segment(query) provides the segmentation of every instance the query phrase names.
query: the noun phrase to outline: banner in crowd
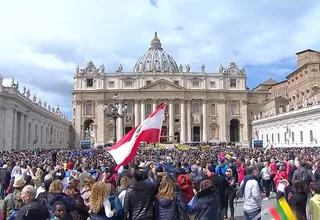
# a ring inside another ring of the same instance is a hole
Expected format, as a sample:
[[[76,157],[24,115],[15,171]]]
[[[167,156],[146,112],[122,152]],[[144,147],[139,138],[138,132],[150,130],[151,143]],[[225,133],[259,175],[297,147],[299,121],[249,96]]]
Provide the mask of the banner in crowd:
[[[117,164],[116,171],[119,167],[132,161],[136,154],[138,149],[141,142],[145,142],[158,143],[160,139],[160,135],[162,126],[165,116],[165,104],[161,104],[150,116],[141,123],[138,127],[134,128],[129,132],[120,140],[112,147],[106,150],[106,152],[109,152],[112,156]]]

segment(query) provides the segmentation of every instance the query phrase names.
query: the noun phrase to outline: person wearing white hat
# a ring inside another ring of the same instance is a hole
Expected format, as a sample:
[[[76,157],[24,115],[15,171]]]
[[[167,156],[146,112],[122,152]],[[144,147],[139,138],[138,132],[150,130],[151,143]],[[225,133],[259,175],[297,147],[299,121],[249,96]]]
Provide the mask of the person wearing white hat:
[[[4,220],[5,219],[7,219],[11,214],[14,209],[19,209],[23,206],[23,202],[21,196],[21,192],[26,183],[23,176],[18,174],[15,177],[13,185],[14,189],[14,191],[6,196],[4,200],[3,209]]]

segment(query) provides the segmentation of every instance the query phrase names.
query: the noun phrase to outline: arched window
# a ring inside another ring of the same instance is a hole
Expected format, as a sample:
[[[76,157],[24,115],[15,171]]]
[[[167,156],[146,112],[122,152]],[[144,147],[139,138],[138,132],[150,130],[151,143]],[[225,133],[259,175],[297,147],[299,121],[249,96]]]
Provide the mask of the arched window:
[[[176,115],[180,115],[180,107],[178,103],[176,103],[174,107],[174,114]]]
[[[151,114],[152,108],[151,104],[147,104],[146,109],[146,114],[149,116]]]
[[[128,114],[132,114],[133,108],[132,109],[132,105],[133,104],[129,103],[127,105],[127,112]]]
[[[86,109],[86,115],[91,116],[92,114],[92,104],[87,104]]]
[[[238,108],[236,103],[232,103],[231,106],[231,115],[237,115],[238,113]]]
[[[216,105],[215,104],[211,104],[211,110],[210,108],[211,112],[211,115],[216,115]]]
[[[199,108],[199,104],[198,103],[194,103],[196,104],[193,104],[193,113],[199,113],[200,112]]]

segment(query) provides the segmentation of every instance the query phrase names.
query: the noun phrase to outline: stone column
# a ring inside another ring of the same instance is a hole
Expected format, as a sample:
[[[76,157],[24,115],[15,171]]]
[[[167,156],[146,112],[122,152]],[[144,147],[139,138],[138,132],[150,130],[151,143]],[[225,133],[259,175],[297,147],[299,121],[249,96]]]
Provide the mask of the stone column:
[[[97,143],[97,142],[98,134],[97,136],[98,132],[98,125],[95,124],[94,127],[94,142]]]
[[[157,108],[157,100],[153,100],[152,112],[154,112]]]
[[[248,130],[248,102],[247,100],[243,100],[242,103],[242,111],[241,111],[243,122],[242,137],[243,137],[242,141],[244,145],[249,145],[249,141],[248,136],[249,135]]]
[[[105,113],[103,109],[105,102],[104,100],[98,100],[97,102],[98,106],[97,113],[98,113],[97,120],[97,126],[98,126],[96,131],[95,132],[96,139],[95,140],[98,145],[104,145],[105,143]],[[107,111],[109,110],[108,108]]]
[[[239,127],[239,140],[241,144],[243,141],[243,126],[244,128],[243,124],[240,124]]]
[[[229,127],[229,122],[226,121],[226,116],[228,111],[226,111],[226,100],[219,100],[219,106],[218,110],[219,118],[219,139],[221,142],[225,142],[227,141],[226,126],[227,124]]]
[[[84,127],[82,119],[83,119],[82,114],[82,100],[76,100],[75,103],[76,103],[75,110],[75,148],[79,148],[80,146],[80,141],[84,139],[83,132],[84,134]],[[48,132],[48,144],[51,139],[51,137],[50,128],[51,126],[48,126],[49,131]]]
[[[24,148],[23,144],[24,146],[25,133],[24,116],[23,114],[20,114],[19,119],[19,130],[20,132],[19,137],[20,135],[19,140],[18,149],[20,150],[24,149]]]
[[[80,140],[84,140],[85,135],[84,137],[85,126],[83,125],[79,126],[81,127],[79,137],[80,135]],[[81,142],[77,143],[80,144],[80,143]],[[79,145],[78,145],[79,147],[81,146]]]
[[[180,121],[181,125],[180,142],[183,143],[187,142],[186,141],[186,113],[185,104],[185,100],[182,99],[180,105],[180,111],[181,117]]]
[[[207,142],[208,140],[208,124],[207,115],[208,117],[207,112],[207,102],[208,101],[204,100],[202,102],[202,112],[203,128],[203,133],[202,131],[203,136],[202,140],[203,142]]]
[[[118,118],[117,121],[117,141],[119,141],[123,136],[123,118]],[[123,107],[122,100],[119,104],[119,108],[118,110],[119,114],[122,114],[122,109]]]
[[[145,119],[145,101],[143,98],[141,101],[141,111],[140,120],[141,118],[140,123],[142,123]]]
[[[14,114],[13,112],[14,110],[10,108],[6,108],[5,126],[4,138],[5,140],[4,142],[5,146],[5,150],[11,150],[13,146],[12,147],[13,141],[13,122]]]
[[[191,142],[192,138],[191,127],[192,129],[191,120],[191,100],[187,100],[187,142]]]
[[[12,143],[12,147],[13,149],[17,149],[19,141],[17,140],[18,134],[18,122],[17,111],[15,110],[13,110],[13,133],[12,137],[13,137]]]
[[[173,109],[173,100],[169,100],[169,113],[168,111],[169,115],[169,142],[175,141],[174,140],[174,116],[173,112],[174,114]]]
[[[139,121],[140,117],[140,110],[142,109],[139,109],[139,100],[135,100],[134,103],[134,126],[137,127],[140,123],[140,119]]]

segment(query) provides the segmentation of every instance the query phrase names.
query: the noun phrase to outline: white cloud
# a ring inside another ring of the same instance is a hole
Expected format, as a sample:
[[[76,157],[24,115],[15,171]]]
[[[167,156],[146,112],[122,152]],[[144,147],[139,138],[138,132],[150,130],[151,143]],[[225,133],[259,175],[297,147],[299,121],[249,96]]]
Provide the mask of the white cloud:
[[[311,0],[307,2],[284,0],[280,2],[276,0],[260,1],[254,1],[244,0],[240,1],[184,0],[161,0],[153,1],[157,6],[152,5],[149,0],[103,0],[87,1],[83,0],[55,1],[27,0],[13,0],[1,3],[0,14],[0,25],[2,29],[0,37],[0,72],[7,78],[14,76],[19,80],[21,84],[29,87],[36,93],[54,105],[59,103],[63,110],[71,112],[71,92],[73,84],[73,73],[76,65],[84,66],[88,60],[92,60],[98,65],[104,63],[107,71],[115,71],[121,62],[125,71],[131,71],[138,57],[144,54],[148,50],[154,31],[158,31],[158,35],[162,42],[164,49],[175,58],[178,64],[190,64],[192,70],[200,70],[202,64],[206,65],[208,71],[216,72],[220,63],[226,65],[232,61],[236,61],[239,66],[255,66],[254,70],[261,68],[266,69],[270,64],[270,70],[265,73],[280,78],[285,76],[287,71],[291,71],[295,66],[281,65],[282,60],[287,60],[294,64],[295,53],[301,50],[309,48],[320,49],[320,31],[317,27],[320,17],[320,2],[316,0]],[[253,85],[258,83],[253,76],[259,73],[248,71],[249,83]]]

